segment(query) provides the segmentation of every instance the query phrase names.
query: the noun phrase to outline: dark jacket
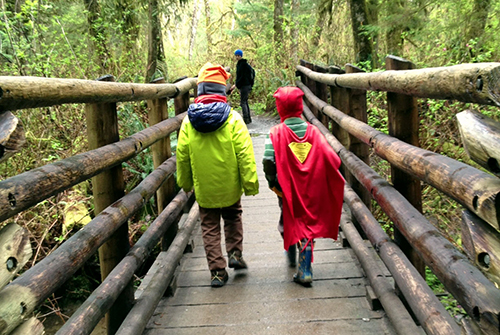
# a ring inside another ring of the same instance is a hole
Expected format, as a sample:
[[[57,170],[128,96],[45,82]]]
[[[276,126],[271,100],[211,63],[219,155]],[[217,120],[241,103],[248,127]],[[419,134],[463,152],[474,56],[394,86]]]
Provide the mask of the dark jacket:
[[[224,124],[228,117],[231,109],[229,105],[225,103],[221,102],[209,103],[211,104],[195,103],[190,105],[187,112],[188,113],[188,117],[191,123],[196,130],[203,133],[206,133],[214,131],[218,129]]]
[[[242,58],[238,62],[236,68],[236,80],[235,84],[238,89],[241,89],[241,87],[246,86],[253,86],[252,73],[252,67],[248,64],[247,60]]]

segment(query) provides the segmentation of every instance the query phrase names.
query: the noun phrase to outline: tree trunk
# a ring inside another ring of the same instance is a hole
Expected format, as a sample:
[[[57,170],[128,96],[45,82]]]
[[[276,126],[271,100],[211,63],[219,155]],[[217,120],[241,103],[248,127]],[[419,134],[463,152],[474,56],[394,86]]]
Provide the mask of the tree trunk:
[[[205,11],[206,21],[206,28],[207,48],[207,56],[210,60],[212,53],[212,39],[211,24],[210,5],[210,1],[208,0],[204,0]]]
[[[107,68],[107,61],[109,58],[109,53],[107,49],[106,42],[106,37],[104,28],[102,24],[98,23],[98,20],[101,15],[101,12],[99,4],[97,0],[84,0],[84,5],[88,12],[87,17],[87,21],[89,25],[89,33],[91,37],[93,45],[99,59],[100,66],[105,69]]]
[[[188,54],[189,60],[192,60],[193,51],[196,39],[197,28],[198,24],[199,16],[199,5],[198,0],[194,0],[193,9],[193,11],[191,23],[191,32],[189,46],[189,52]]]
[[[117,19],[122,22],[121,29],[122,34],[121,38],[125,45],[123,50],[127,53],[134,54],[133,52],[136,48],[135,42],[138,40],[140,28],[136,12],[136,2],[132,0],[118,0],[116,3],[116,11]]]
[[[387,55],[403,56],[403,46],[404,42],[402,36],[404,26],[402,23],[403,17],[401,13],[404,7],[403,0],[393,0],[392,5],[388,6],[390,12],[388,15],[395,17],[389,29],[386,34],[387,50]]]
[[[273,24],[274,36],[274,42],[275,58],[276,66],[281,63],[282,58],[283,59],[282,55],[284,54],[283,49],[283,40],[284,36],[283,27],[284,18],[283,20],[284,11],[284,7],[283,9],[284,4],[283,0],[274,0],[274,15],[273,19],[274,25]]]
[[[372,45],[370,39],[368,35],[364,33],[364,29],[363,27],[370,23],[368,21],[367,9],[365,0],[350,0],[350,3],[352,26],[354,40],[355,52],[355,62],[365,62],[367,61],[372,62]]]
[[[474,5],[468,21],[469,22],[469,26],[467,31],[466,42],[468,42],[472,39],[478,39],[483,35],[484,31],[488,17],[488,13],[490,6],[491,0],[474,0]],[[480,45],[476,45],[476,48],[480,48]]]
[[[321,38],[321,34],[327,21],[330,22],[330,18],[332,14],[332,10],[333,2],[332,0],[323,0],[320,4],[318,10],[317,16],[316,27],[315,26],[316,31],[313,37],[313,42],[312,42],[314,47],[318,47]]]
[[[300,7],[300,0],[292,0],[291,7],[292,24],[291,31],[291,53],[292,59],[294,66],[298,64],[299,61],[298,52],[299,28],[298,23],[298,19]]]
[[[163,51],[159,15],[159,7],[158,0],[149,0],[149,23],[148,46],[148,62],[146,75],[145,80],[146,84],[147,83],[151,82],[157,69],[157,60],[164,60],[162,49]]]
[[[368,22],[373,26],[378,26],[379,4],[379,0],[368,0],[367,4],[367,8]],[[378,52],[379,50],[379,39],[378,32],[373,31],[371,35],[372,43],[372,65],[373,69],[378,68],[379,64]]]

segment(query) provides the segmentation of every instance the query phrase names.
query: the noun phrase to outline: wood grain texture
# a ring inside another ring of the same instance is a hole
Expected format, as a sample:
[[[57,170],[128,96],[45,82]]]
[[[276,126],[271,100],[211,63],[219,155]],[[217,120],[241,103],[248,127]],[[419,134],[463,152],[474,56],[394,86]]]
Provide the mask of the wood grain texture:
[[[379,72],[357,74],[341,74],[343,75],[318,73],[298,64],[296,69],[307,77],[329,85],[355,89],[382,91],[398,93],[416,97],[440,99],[451,99],[466,102],[471,102],[496,106],[500,106],[500,63],[477,63],[473,64],[464,64],[447,67],[428,68],[402,71],[395,71],[391,70]]]

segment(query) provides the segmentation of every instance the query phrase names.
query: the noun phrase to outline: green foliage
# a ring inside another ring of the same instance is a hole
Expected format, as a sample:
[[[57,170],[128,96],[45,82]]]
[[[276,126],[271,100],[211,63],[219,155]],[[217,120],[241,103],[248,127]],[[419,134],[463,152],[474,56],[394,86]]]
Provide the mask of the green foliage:
[[[276,46],[273,40],[273,0],[242,1],[220,0],[210,2],[211,22],[206,26],[204,10],[200,10],[193,60],[188,58],[188,43],[192,17],[192,2],[168,0],[161,3],[160,12],[164,47],[164,60],[159,61],[156,76],[163,76],[169,83],[184,75],[195,76],[202,65],[208,61],[235,67],[234,50],[240,47],[257,72],[256,82],[249,101],[254,113],[276,113],[273,92],[280,86],[294,85],[296,60],[293,53],[292,33],[298,29],[298,58],[325,65],[343,65],[354,61],[353,40],[349,5],[347,1],[304,0],[293,14],[290,2],[284,3],[283,24],[284,39]],[[87,17],[88,13],[81,0],[57,1],[25,0],[16,11],[12,1],[1,2],[0,15],[0,75],[20,75],[94,79],[108,73],[114,75],[118,82],[144,82],[146,69],[148,24],[147,1],[114,0],[100,2],[100,14],[90,27]],[[447,66],[468,62],[500,62],[500,1],[492,0],[483,33],[470,39],[468,30],[479,23],[471,18],[474,1],[445,0],[439,1],[414,1],[392,1],[379,2],[370,14],[378,13],[378,19],[363,27],[362,33],[369,36],[377,53],[372,57],[382,59],[374,66],[368,61],[356,65],[367,71],[383,71],[387,45],[386,34],[400,28],[401,56],[415,63],[419,67]],[[82,105],[65,105],[45,108],[14,111],[26,131],[26,149],[0,166],[0,178],[4,179],[87,150],[85,115]],[[454,116],[463,109],[474,108],[498,121],[500,113],[497,107],[477,106],[443,100],[421,99],[419,105],[421,147],[479,167],[469,160],[463,149]],[[15,218],[16,222],[28,228],[40,246],[34,261],[38,261],[73,233],[63,233],[64,205],[83,201],[92,212],[90,183],[83,183],[75,188],[46,200]],[[459,222],[462,209],[460,205],[429,186],[423,185],[423,213],[457,247],[461,247]],[[145,103],[125,103],[118,106],[121,136],[126,137],[145,128],[148,123]],[[123,165],[128,193],[153,170],[151,153],[147,150]],[[368,125],[388,134],[386,93],[369,91],[368,96]],[[137,238],[153,217],[154,205],[152,199],[135,222],[133,238]],[[436,277],[428,274],[430,284],[440,295],[443,302],[452,313],[462,313],[459,306],[448,297]],[[87,278],[76,276],[74,297],[80,298],[86,295],[95,283]],[[387,180],[391,178],[390,164],[373,155],[371,163],[375,170]],[[373,207],[376,218],[390,236],[393,232],[393,224],[375,202]],[[239,108],[239,94],[235,93],[228,98],[233,107]],[[321,30],[317,25],[320,11],[326,21]],[[207,29],[211,32],[213,43],[208,54]],[[176,134],[171,134],[171,142],[174,153],[177,143]],[[173,101],[169,100],[169,113],[173,118]],[[89,33],[92,27],[98,34]]]
[[[154,166],[150,148],[147,148],[137,156],[128,161],[123,164],[124,168],[129,172],[126,184],[126,191],[129,191],[135,187],[154,170]],[[138,110],[136,105],[132,103],[122,103],[118,109],[118,118],[120,122],[120,133],[126,136],[130,136],[146,128],[146,116],[145,112],[140,105]]]
[[[455,298],[450,294],[446,290],[444,286],[437,277],[430,269],[431,268],[426,267],[426,281],[429,286],[438,297],[441,302],[448,311],[452,316],[467,315],[464,309],[460,306]]]

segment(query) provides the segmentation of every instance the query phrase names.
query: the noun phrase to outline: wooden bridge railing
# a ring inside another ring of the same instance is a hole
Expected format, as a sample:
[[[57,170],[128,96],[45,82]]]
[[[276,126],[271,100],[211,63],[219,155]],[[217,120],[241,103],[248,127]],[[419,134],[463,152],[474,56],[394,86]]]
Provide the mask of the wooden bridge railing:
[[[351,182],[350,173],[363,188],[346,191],[345,200],[349,205],[355,218],[390,270],[399,288],[427,333],[440,334],[457,333],[457,328],[450,324],[447,318],[441,319],[442,310],[435,303],[425,284],[394,250],[395,246],[376,226],[380,226],[371,214],[365,196],[369,194],[394,223],[403,240],[396,241],[421,274],[422,266],[416,255],[431,269],[470,316],[462,325],[465,332],[472,327],[485,334],[500,334],[500,283],[489,281],[495,279],[498,264],[492,265],[490,260],[496,260],[500,253],[498,249],[481,250],[483,254],[490,255],[488,267],[481,263],[478,249],[472,260],[477,267],[445,238],[421,213],[420,181],[424,181],[467,207],[466,216],[474,217],[476,223],[491,229],[491,234],[482,238],[499,241],[500,195],[500,180],[494,176],[452,159],[426,150],[418,148],[418,112],[414,98],[419,97],[449,99],[500,106],[500,63],[468,64],[449,67],[415,70],[387,71],[375,73],[355,73],[348,69],[331,68],[330,74],[313,71],[313,65],[304,61],[296,67],[303,80],[296,83],[304,91],[307,104],[314,107],[316,114],[306,110],[305,115],[320,128],[341,158],[347,181]],[[366,99],[364,107],[358,98],[366,90],[388,91],[389,135],[376,130],[366,124]],[[370,168],[366,156],[367,147],[392,165],[392,185]],[[390,69],[401,68],[414,68],[408,61],[389,56],[386,63]],[[313,94],[318,85],[328,85],[330,90],[331,105]],[[331,128],[326,120],[325,116],[334,121]],[[499,245],[490,242],[489,247]],[[408,242],[409,249],[403,245]]]
[[[23,131],[12,112],[18,109],[57,105],[67,103],[85,103],[90,151],[85,152],[23,173],[0,182],[0,222],[5,220],[68,188],[93,177],[94,195],[96,214],[94,219],[41,261],[8,284],[0,292],[0,334],[41,334],[43,328],[35,318],[24,322],[54,291],[70,278],[98,249],[106,245],[101,258],[101,271],[104,275],[103,282],[57,334],[90,334],[101,318],[107,313],[108,333],[115,333],[132,307],[130,296],[131,283],[134,273],[144,262],[148,254],[169,229],[173,232],[165,245],[165,251],[170,241],[172,246],[168,251],[175,259],[179,258],[179,250],[188,242],[184,234],[176,235],[178,220],[191,195],[181,191],[176,196],[172,187],[164,187],[170,182],[175,171],[175,157],[171,157],[169,137],[172,132],[178,130],[189,104],[189,92],[196,87],[196,78],[190,78],[174,83],[134,84],[114,83],[109,76],[97,81],[20,77],[0,77],[0,115],[8,115],[8,129],[0,129],[1,134],[16,133],[17,138],[22,138]],[[150,127],[120,141],[118,133],[116,110],[116,102],[148,100]],[[2,249],[1,259],[5,265],[0,270],[3,286],[7,283],[30,257],[23,251],[30,247],[20,228],[10,223],[1,232],[0,237],[10,235],[15,248]],[[134,157],[148,147],[152,147],[155,170],[125,196],[121,164]],[[160,214],[134,246],[129,250],[127,222],[156,192]],[[175,98],[175,117],[168,119],[166,103],[169,98]],[[8,243],[0,242],[0,248],[9,247]],[[180,229],[184,231],[194,224],[189,224]]]

